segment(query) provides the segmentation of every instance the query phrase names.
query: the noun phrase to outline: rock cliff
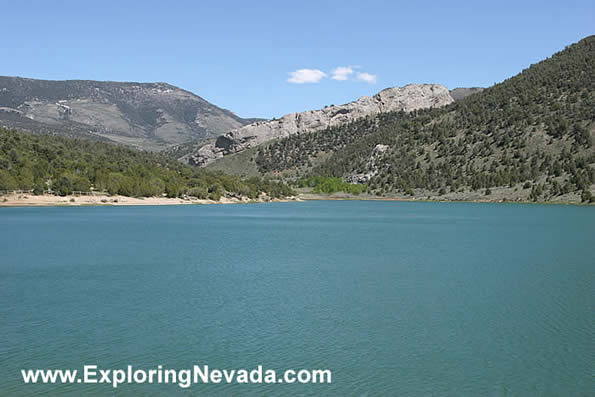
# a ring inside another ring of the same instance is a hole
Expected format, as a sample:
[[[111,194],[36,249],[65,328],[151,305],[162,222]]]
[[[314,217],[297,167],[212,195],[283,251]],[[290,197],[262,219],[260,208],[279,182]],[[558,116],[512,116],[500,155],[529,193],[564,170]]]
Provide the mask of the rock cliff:
[[[444,106],[454,101],[446,87],[436,84],[412,84],[402,87],[387,88],[372,97],[364,96],[355,101],[342,105],[330,106],[317,110],[288,114],[279,119],[260,121],[238,128],[218,137],[215,142],[205,145],[187,157],[190,164],[201,166],[205,166],[226,155],[238,152],[273,139],[285,137],[294,134],[307,133],[321,130],[349,122],[364,117],[383,112],[398,111],[410,112],[418,109]]]

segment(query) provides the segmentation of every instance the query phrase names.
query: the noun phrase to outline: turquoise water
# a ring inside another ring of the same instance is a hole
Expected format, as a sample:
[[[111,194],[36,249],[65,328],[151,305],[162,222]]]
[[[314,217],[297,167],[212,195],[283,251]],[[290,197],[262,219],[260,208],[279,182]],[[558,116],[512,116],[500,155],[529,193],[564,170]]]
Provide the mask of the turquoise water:
[[[592,395],[595,238],[595,207],[454,203],[316,202],[205,206],[41,208],[0,208],[0,395],[274,395],[281,396],[314,395],[365,396]],[[23,385],[20,368],[82,368],[82,364],[97,364],[104,368],[154,368],[158,365],[180,369],[197,364],[223,369],[253,368],[260,364],[273,369],[330,368],[333,372],[332,385],[195,385],[186,391],[175,385],[122,385],[115,391],[108,385]]]

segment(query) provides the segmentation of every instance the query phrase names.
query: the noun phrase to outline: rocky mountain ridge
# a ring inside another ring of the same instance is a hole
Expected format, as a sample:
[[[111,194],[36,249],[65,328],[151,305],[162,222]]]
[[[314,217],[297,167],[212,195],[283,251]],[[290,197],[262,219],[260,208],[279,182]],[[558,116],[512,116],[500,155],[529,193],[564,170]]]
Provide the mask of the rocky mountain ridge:
[[[170,145],[195,140],[215,137],[225,132],[252,123],[256,119],[242,119],[229,111],[218,107],[190,92],[166,83],[147,83],[76,80],[54,81],[0,76],[0,125],[30,131],[80,137],[88,137],[116,142],[143,149],[158,150]]]
[[[385,89],[372,97],[364,96],[355,101],[342,105],[336,105],[328,106],[322,109],[288,114],[279,119],[257,122],[233,130],[218,137],[214,142],[204,145],[197,150],[185,156],[182,160],[198,166],[205,166],[229,154],[236,153],[274,139],[281,138],[296,134],[313,132],[348,123],[355,120],[380,113],[396,111],[410,112],[418,109],[442,107],[454,102],[447,88],[438,84],[410,84],[403,87],[394,87]]]

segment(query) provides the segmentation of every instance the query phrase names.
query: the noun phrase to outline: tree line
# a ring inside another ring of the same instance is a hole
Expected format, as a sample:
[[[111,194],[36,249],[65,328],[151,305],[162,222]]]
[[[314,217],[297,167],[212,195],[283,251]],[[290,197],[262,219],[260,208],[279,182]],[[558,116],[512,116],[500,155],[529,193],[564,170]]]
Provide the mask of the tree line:
[[[159,154],[140,151],[113,144],[81,139],[25,133],[0,128],[0,190],[32,190],[36,195],[50,190],[60,195],[67,195],[75,191],[88,192],[92,190],[105,191],[112,195],[140,197],[163,196],[172,197],[191,196],[203,199],[219,200],[223,195],[247,197],[253,199],[264,193],[273,198],[279,198],[293,195],[292,189],[284,183],[260,178],[243,179],[218,172],[211,172],[185,165]]]

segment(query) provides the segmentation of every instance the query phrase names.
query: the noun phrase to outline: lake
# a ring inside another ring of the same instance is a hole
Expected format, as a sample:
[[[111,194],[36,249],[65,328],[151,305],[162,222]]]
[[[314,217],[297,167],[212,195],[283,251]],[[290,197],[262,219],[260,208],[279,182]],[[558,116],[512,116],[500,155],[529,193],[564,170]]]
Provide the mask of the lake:
[[[0,395],[265,395],[410,396],[545,395],[575,396],[592,394],[595,239],[595,207],[503,204],[344,201],[319,201],[265,204],[140,207],[88,207],[0,208]],[[197,384],[186,390],[176,385],[122,385],[115,390],[104,384],[24,385],[19,370],[41,368],[82,369],[83,364],[96,364],[103,368],[156,368],[191,368],[195,363],[215,368],[332,369],[332,384]]]

